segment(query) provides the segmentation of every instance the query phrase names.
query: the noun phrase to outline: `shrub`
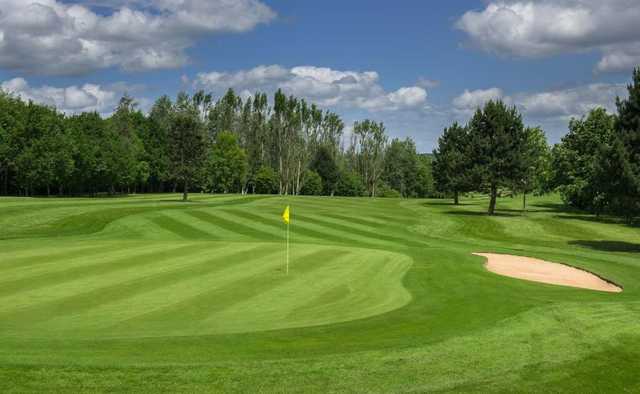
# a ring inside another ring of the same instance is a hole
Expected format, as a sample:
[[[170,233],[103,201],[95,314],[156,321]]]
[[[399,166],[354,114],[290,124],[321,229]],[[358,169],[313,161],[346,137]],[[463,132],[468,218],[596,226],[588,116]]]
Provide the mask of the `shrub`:
[[[323,190],[323,184],[322,179],[317,172],[312,170],[305,171],[304,182],[301,192],[301,194],[306,195],[321,195]]]
[[[378,186],[376,193],[376,197],[389,198],[398,198],[402,197],[401,193],[384,183],[383,183]]]
[[[341,172],[336,187],[336,195],[341,196],[363,196],[365,192],[365,188],[360,176],[353,172],[345,171],[346,172]]]
[[[278,183],[278,176],[274,169],[267,166],[263,166],[257,171],[255,179],[255,192],[259,194],[277,194],[279,186]]]

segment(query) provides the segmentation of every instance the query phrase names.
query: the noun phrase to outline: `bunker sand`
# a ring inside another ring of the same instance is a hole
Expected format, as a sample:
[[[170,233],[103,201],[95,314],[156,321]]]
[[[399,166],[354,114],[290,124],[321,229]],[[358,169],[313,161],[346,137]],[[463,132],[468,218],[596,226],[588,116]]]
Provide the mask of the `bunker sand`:
[[[538,259],[527,257],[502,254],[486,253],[472,253],[475,255],[485,257],[487,260],[485,264],[486,269],[497,274],[510,277],[532,281],[558,285],[574,287],[607,292],[621,292],[622,288],[595,275],[586,271],[563,264],[549,262]]]

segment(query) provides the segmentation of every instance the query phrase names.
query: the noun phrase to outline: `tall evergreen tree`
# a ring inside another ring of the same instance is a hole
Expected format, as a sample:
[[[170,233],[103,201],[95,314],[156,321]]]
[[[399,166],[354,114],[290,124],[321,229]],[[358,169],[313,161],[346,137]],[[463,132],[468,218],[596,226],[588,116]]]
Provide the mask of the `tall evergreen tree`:
[[[610,146],[605,146],[602,150],[597,182],[598,187],[602,190],[605,199],[613,213],[619,214],[631,220],[640,214],[640,67],[634,70],[632,81],[628,86],[628,98],[624,99],[617,98],[616,103],[618,114],[615,123],[613,141]]]
[[[443,134],[438,141],[438,147],[433,153],[433,176],[436,189],[442,193],[449,193],[453,196],[454,204],[459,205],[459,194],[472,190],[471,174],[472,164],[470,156],[471,150],[469,144],[470,142],[468,129],[456,123],[445,129]]]
[[[169,149],[169,155],[172,166],[173,175],[178,182],[182,185],[183,193],[183,201],[187,201],[189,189],[199,177],[206,156],[207,140],[205,133],[205,129],[198,110],[192,104],[186,95],[182,95],[177,102],[175,113],[173,115],[168,137]]]
[[[333,156],[330,148],[325,145],[321,145],[317,150],[310,167],[321,177],[323,188],[323,194],[332,196],[335,192],[339,176],[339,169],[334,157]]]
[[[488,212],[491,215],[495,214],[496,201],[499,187],[510,187],[524,177],[526,163],[523,159],[526,146],[526,135],[521,116],[515,107],[508,107],[501,101],[489,101],[482,109],[478,109],[471,120],[469,126],[473,164],[473,174],[478,176],[479,188],[488,190],[490,197]]]

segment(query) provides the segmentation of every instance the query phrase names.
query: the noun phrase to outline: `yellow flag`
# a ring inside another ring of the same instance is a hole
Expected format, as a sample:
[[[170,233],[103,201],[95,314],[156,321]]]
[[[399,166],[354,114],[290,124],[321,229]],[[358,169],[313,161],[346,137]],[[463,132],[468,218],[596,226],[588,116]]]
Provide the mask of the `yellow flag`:
[[[282,215],[282,218],[285,223],[288,224],[290,223],[290,209],[287,205]]]

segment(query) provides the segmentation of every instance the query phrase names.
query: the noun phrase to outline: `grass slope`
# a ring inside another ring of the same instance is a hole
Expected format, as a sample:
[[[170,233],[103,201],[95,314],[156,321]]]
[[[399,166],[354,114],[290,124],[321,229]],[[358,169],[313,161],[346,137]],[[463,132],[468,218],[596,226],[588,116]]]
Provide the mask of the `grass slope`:
[[[197,195],[190,203],[180,203],[174,195],[148,195],[109,199],[0,199],[0,391],[5,392],[44,391],[124,391],[165,392],[232,391],[350,392],[429,391],[640,391],[636,368],[640,353],[640,229],[564,210],[555,197],[535,198],[528,213],[518,212],[518,200],[501,199],[497,217],[483,215],[486,199],[473,199],[458,207],[439,200],[416,200]],[[624,293],[613,294],[527,282],[491,274],[482,268],[483,259],[470,254],[483,251],[526,255],[582,267],[623,285]],[[283,227],[279,215],[285,203],[293,206],[291,275],[283,275]]]

